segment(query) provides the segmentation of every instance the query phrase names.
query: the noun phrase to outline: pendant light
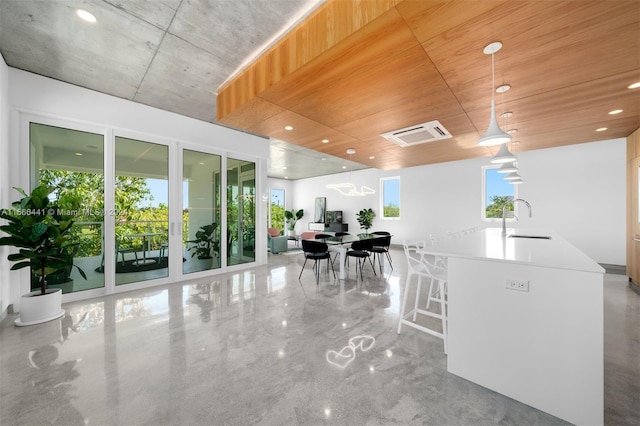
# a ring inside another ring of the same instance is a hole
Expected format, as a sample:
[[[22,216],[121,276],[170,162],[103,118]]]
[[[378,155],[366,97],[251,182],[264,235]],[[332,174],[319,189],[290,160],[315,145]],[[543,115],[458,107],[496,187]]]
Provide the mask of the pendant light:
[[[518,173],[517,171],[515,172],[511,172],[505,175],[504,178],[506,181],[513,180],[522,179]]]
[[[357,188],[352,182],[351,176],[353,167],[352,155],[356,153],[356,149],[350,148],[345,151],[349,156],[349,161],[351,165],[351,169],[349,173],[349,182],[346,182],[334,184],[327,184],[325,188],[337,190],[343,195],[348,196],[364,196],[368,195],[375,194],[375,190],[367,186],[362,185],[359,191]]]
[[[500,145],[498,152],[494,155],[490,161],[493,164],[514,163],[517,159],[515,155],[511,153],[508,149],[508,143],[503,143],[505,144]],[[505,84],[496,88],[496,92],[501,93],[501,103],[504,108],[504,93],[511,89],[511,85]],[[501,117],[504,118],[504,125],[508,132],[508,118],[514,113],[510,112],[504,112],[504,110],[502,115],[501,113]]]
[[[501,164],[503,165],[498,169],[497,168],[497,173],[507,173],[516,172],[519,170],[516,166],[515,162],[506,162]]]
[[[495,102],[494,89],[495,85],[494,64],[494,54],[502,48],[502,43],[498,42],[494,42],[486,46],[483,51],[487,55],[491,54],[492,64],[492,91],[491,110],[489,127],[484,135],[478,140],[477,144],[480,146],[489,146],[507,143],[513,138],[508,134],[501,130],[497,122],[495,110]]]
[[[508,150],[506,143],[501,145],[497,153],[493,157],[490,161],[491,163],[496,164],[508,163],[512,163],[516,161],[516,157]]]

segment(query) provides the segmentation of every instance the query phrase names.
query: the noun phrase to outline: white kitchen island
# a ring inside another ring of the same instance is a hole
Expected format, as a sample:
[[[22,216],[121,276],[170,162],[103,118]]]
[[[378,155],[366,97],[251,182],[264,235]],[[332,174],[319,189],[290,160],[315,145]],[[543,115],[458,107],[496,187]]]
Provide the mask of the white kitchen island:
[[[426,248],[421,252],[446,256],[448,260],[448,371],[459,376],[575,424],[603,424],[603,268],[556,233],[530,229],[509,229],[507,233],[528,236],[550,236],[550,239],[501,236],[501,229],[491,228]]]

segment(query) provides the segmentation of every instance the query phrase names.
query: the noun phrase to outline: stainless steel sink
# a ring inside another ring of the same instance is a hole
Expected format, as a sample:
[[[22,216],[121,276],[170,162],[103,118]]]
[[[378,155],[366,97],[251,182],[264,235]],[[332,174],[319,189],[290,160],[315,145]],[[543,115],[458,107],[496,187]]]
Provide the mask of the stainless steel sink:
[[[541,239],[551,239],[551,237],[550,236],[538,235],[532,235],[516,234],[512,234],[507,236],[510,238],[522,238]]]

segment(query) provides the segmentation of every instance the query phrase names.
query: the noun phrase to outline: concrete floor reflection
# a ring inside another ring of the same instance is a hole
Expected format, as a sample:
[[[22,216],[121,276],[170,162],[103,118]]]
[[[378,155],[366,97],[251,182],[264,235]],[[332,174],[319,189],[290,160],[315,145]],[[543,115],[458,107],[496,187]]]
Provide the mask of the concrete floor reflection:
[[[318,286],[312,273],[298,279],[304,256],[269,255],[269,265],[212,277],[67,304],[65,318],[33,327],[16,328],[11,324],[16,315],[8,315],[0,325],[0,424],[212,425],[423,424],[566,424],[559,419],[447,373],[442,340],[414,330],[395,334],[406,272],[402,250],[392,249],[394,270],[356,281],[353,269],[350,278],[340,281],[323,272]],[[638,369],[640,330],[640,297],[627,287],[625,276],[607,275],[605,289],[605,421],[610,424],[640,424],[640,373]],[[327,351],[334,351],[335,364],[328,362]]]

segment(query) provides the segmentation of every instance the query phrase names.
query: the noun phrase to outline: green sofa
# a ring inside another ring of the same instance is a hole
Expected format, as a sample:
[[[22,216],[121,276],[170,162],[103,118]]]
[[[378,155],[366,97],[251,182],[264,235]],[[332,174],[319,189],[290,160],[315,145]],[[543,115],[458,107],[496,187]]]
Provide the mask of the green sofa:
[[[272,236],[269,232],[267,237],[268,243],[268,247],[269,251],[273,254],[277,254],[284,251],[288,251],[288,241],[287,236]]]

